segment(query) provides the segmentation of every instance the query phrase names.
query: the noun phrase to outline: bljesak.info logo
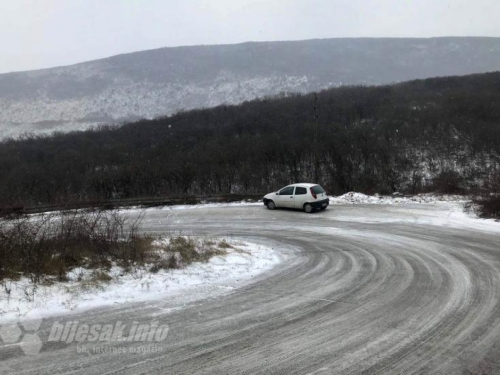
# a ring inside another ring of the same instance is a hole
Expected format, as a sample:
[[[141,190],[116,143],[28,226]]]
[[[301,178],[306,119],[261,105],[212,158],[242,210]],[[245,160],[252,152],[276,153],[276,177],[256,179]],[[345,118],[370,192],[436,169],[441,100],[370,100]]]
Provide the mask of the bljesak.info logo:
[[[157,319],[149,322],[142,322],[134,321],[128,324],[121,321],[103,324],[89,324],[76,321],[70,321],[62,323],[55,321],[48,332],[47,342],[57,342],[69,344],[77,343],[77,352],[87,354],[108,353],[112,354],[129,353],[146,353],[159,352],[162,348],[159,344],[167,338],[170,327],[166,324],[161,324]],[[42,350],[44,342],[39,335],[39,330],[42,324],[43,319],[7,323],[0,326],[0,336],[6,346],[19,346],[26,355],[37,355]]]

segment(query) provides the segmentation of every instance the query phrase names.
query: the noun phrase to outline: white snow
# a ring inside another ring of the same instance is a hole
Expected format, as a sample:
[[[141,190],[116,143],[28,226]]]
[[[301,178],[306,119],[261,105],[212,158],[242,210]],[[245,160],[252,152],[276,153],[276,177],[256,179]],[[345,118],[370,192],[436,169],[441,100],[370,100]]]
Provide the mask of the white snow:
[[[380,204],[384,205],[405,204],[419,204],[443,202],[458,202],[462,203],[468,201],[467,197],[456,195],[446,195],[424,194],[420,194],[412,196],[371,196],[356,192],[350,192],[340,196],[329,196],[330,204]],[[177,205],[148,208],[132,207],[124,208],[119,212],[130,213],[134,210],[138,211],[155,210],[162,210],[169,211],[193,209],[218,208],[229,207],[258,206],[263,206],[262,199],[256,202],[244,201],[225,203],[206,203],[202,202],[198,204],[186,205]]]
[[[188,210],[194,209],[215,208],[233,207],[254,206],[263,206],[262,199],[257,202],[252,202],[243,200],[243,201],[227,203],[204,203],[203,201],[198,204],[162,206],[146,208],[138,206],[126,207],[119,209],[119,213],[126,214],[137,213],[151,211],[165,211]]]
[[[356,210],[336,211],[332,219],[339,221],[346,221],[368,223],[412,223],[416,225],[429,225],[456,228],[472,228],[479,231],[494,232],[500,233],[500,222],[492,219],[480,219],[472,212],[466,212],[464,205],[470,201],[466,196],[454,195],[421,194],[412,196],[371,196],[355,192],[351,192],[337,197],[330,197],[330,205],[360,205]],[[383,205],[388,207],[383,210],[377,210],[375,215],[372,210],[363,208],[363,205]],[[404,209],[397,208],[401,205],[405,205]],[[330,209],[335,210],[335,206]]]
[[[0,322],[23,316],[35,314],[44,316],[83,311],[94,308],[131,302],[150,301],[162,299],[181,300],[187,303],[193,300],[212,297],[227,293],[249,282],[260,274],[270,270],[283,260],[282,253],[273,248],[247,243],[238,243],[237,248],[244,251],[232,251],[226,256],[212,258],[208,263],[195,263],[184,269],[165,271],[155,274],[140,270],[132,274],[120,275],[122,270],[115,266],[112,270],[113,280],[100,290],[90,289],[86,291],[76,279],[80,276],[84,279],[90,276],[91,271],[79,269],[73,271],[70,277],[73,281],[49,286],[38,285],[35,290],[26,278],[0,287]],[[461,196],[420,195],[409,197],[376,197],[353,192],[337,197],[331,197],[329,202],[333,205],[323,217],[339,222],[353,222],[381,224],[397,223],[438,226],[453,228],[465,228],[480,231],[500,233],[500,223],[493,220],[478,219],[472,214],[464,212],[463,203],[467,200]],[[244,202],[171,206],[158,208],[151,208],[147,210],[185,210],[222,207],[247,206],[261,206],[262,202],[252,203]],[[316,215],[305,215],[304,219],[317,220]],[[125,209],[121,211],[129,214],[140,209]],[[5,292],[5,287],[11,288],[10,296]],[[374,210],[370,205],[383,206]],[[332,226],[329,230],[341,230]],[[325,228],[317,227],[318,231]]]
[[[182,210],[186,209],[205,208],[213,208],[230,207],[253,206],[261,206],[263,205],[262,201],[256,202],[239,201],[241,202],[221,203],[205,203],[201,202],[200,204],[194,205],[182,205],[166,206],[161,209],[168,210]]]
[[[350,192],[341,196],[335,197],[330,197],[330,204],[382,204],[386,205],[399,204],[418,204],[442,202],[465,202],[468,200],[466,197],[458,195],[445,195],[421,194],[410,196],[371,196],[356,192]]]
[[[338,209],[333,206],[329,209],[334,213],[329,218],[336,221],[361,223],[370,224],[404,224],[437,226],[444,227],[462,229],[473,229],[479,232],[495,232],[500,234],[500,222],[490,219],[484,219],[478,218],[475,214],[464,211],[464,202],[442,201],[436,201],[431,203],[407,202],[401,205],[395,204],[380,204],[380,209],[370,209],[370,204],[364,204],[354,205],[349,209]]]
[[[248,77],[220,71],[217,77],[209,82],[200,83],[196,82],[178,83],[174,81],[152,82],[148,80],[136,80],[124,75],[104,76],[108,81],[105,87],[96,89],[84,94],[80,92],[69,94],[65,99],[53,99],[50,92],[42,87],[37,92],[20,99],[13,99],[6,97],[0,97],[0,139],[7,137],[16,137],[25,132],[44,134],[60,131],[82,130],[104,123],[120,123],[131,118],[153,118],[172,114],[180,110],[212,107],[223,104],[236,104],[259,97],[272,96],[284,92],[309,92],[311,87],[306,76],[294,76],[269,74],[264,76]],[[38,82],[47,82],[53,74],[63,74],[78,82],[84,82],[101,79],[102,69],[99,61],[90,63],[21,74]],[[315,83],[314,89],[327,89],[329,85]]]
[[[374,204],[389,205],[412,204],[438,203],[441,202],[451,202],[464,203],[468,201],[467,197],[460,195],[447,195],[421,194],[410,196],[378,196],[366,195],[362,193],[352,192],[339,196],[330,196],[330,205],[343,204]],[[186,204],[167,206],[152,207],[148,208],[134,206],[121,208],[120,213],[129,214],[136,212],[146,212],[152,210],[166,211],[189,210],[211,208],[238,207],[263,206],[262,199],[256,202],[252,202],[243,200],[239,202],[223,203],[204,203],[203,201],[198,204]]]
[[[282,261],[282,256],[277,250],[252,243],[228,241],[235,249],[229,249],[227,255],[214,257],[207,263],[194,263],[183,269],[163,270],[155,274],[141,268],[132,273],[124,273],[120,267],[113,267],[109,274],[114,278],[108,283],[100,284],[99,289],[94,286],[85,288],[85,284],[77,279],[85,281],[91,276],[92,271],[79,268],[68,274],[70,281],[51,285],[34,285],[26,278],[16,281],[3,283],[0,293],[0,323],[20,318],[44,317],[82,311],[112,305],[157,300],[179,300],[185,303],[198,299],[214,297],[228,293],[250,282],[260,274],[270,270]],[[11,289],[10,296],[6,292],[6,287]]]
[[[329,199],[331,205],[340,204],[379,204],[384,205],[407,204],[419,204],[443,202],[456,202],[463,203],[468,201],[467,197],[456,195],[446,195],[420,194],[412,196],[371,196],[356,192],[350,192],[340,196],[330,196]],[[194,209],[218,208],[231,207],[258,206],[263,206],[262,199],[256,202],[244,201],[225,203],[204,203],[203,201],[198,204],[163,206],[149,208],[131,207],[121,209],[120,212],[129,214],[135,211],[141,211],[155,210],[170,211]]]

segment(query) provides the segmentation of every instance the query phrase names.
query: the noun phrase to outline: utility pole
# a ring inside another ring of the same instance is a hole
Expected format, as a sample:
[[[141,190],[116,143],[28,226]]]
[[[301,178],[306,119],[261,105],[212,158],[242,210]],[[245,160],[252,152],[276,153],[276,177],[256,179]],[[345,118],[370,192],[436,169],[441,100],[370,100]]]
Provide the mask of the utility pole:
[[[316,93],[314,93],[314,115],[315,123],[314,144],[314,183],[319,183],[318,178],[319,180],[319,169],[318,148],[318,121],[317,102],[318,98]]]

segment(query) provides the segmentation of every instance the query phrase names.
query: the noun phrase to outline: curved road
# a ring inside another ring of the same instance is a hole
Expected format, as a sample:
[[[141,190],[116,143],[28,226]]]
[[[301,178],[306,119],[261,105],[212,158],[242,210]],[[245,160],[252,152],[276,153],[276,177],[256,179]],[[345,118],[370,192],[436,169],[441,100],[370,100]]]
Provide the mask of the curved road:
[[[476,220],[462,220],[452,204],[416,206],[332,206],[326,211],[310,215],[293,211],[269,211],[260,206],[191,209],[183,210],[148,210],[143,225],[148,232],[161,233],[167,230],[181,230],[185,233],[234,236],[276,247],[285,257],[284,262],[272,271],[232,293],[177,308],[174,301],[164,301],[107,309],[55,319],[59,321],[99,322],[145,320],[154,317],[169,324],[170,331],[160,353],[134,354],[80,354],[76,344],[46,342],[38,356],[26,356],[16,347],[0,348],[0,373],[33,374],[147,374],[252,374],[256,373],[291,374],[399,374],[403,373],[436,374],[500,374],[500,224],[483,224]],[[54,321],[43,322],[39,335],[45,337]]]

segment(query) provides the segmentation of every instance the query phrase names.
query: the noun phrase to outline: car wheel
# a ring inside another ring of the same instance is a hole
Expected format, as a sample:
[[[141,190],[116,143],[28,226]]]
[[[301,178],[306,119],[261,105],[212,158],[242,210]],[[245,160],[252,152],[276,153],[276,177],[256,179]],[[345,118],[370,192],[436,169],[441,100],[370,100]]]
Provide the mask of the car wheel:
[[[311,204],[307,203],[304,206],[304,211],[308,213],[312,213],[314,210],[313,206]]]
[[[276,208],[275,203],[271,200],[269,200],[266,205],[269,210],[274,210]]]

